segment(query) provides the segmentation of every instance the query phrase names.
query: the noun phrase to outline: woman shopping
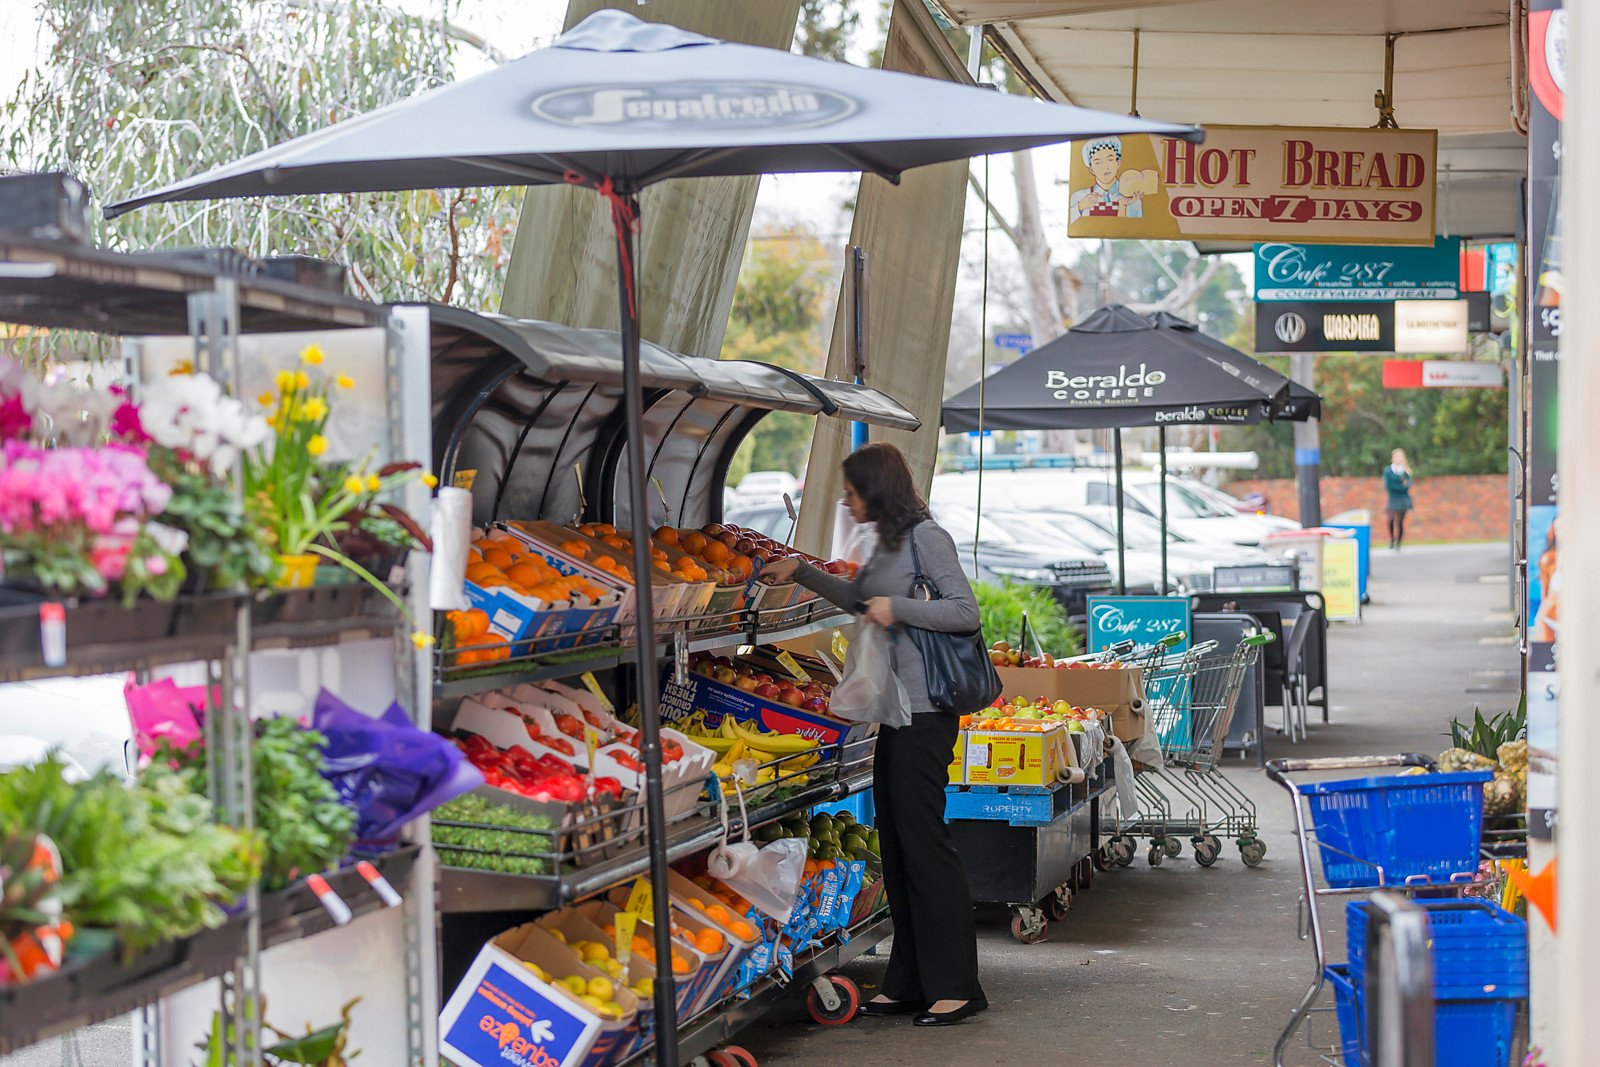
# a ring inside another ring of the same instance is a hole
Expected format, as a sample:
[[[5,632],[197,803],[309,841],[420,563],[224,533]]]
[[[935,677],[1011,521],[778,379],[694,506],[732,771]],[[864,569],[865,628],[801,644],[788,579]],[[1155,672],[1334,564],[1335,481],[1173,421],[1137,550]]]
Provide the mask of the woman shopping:
[[[907,627],[958,634],[979,628],[979,610],[950,535],[931,520],[928,509],[916,490],[905,456],[893,445],[874,442],[853,453],[843,462],[844,502],[856,522],[876,524],[877,548],[854,580],[832,575],[791,558],[772,563],[761,573],[780,582],[791,578],[846,610],[863,610],[864,619],[892,629],[895,672],[910,699],[911,726],[882,728],[875,748],[874,783],[885,883],[895,934],[881,994],[861,1007],[864,1015],[914,1015],[916,1026],[948,1025],[960,1022],[988,1007],[978,979],[975,923],[968,882],[944,820],[946,772],[959,730],[957,713],[936,709],[928,697],[923,659]],[[909,595],[918,571],[936,586],[940,599],[916,599]]]
[[[1387,498],[1385,508],[1391,549],[1398,550],[1401,546],[1407,514],[1413,507],[1410,491],[1412,484],[1412,473],[1403,450],[1397,448],[1392,451],[1391,463],[1383,472],[1383,483]]]

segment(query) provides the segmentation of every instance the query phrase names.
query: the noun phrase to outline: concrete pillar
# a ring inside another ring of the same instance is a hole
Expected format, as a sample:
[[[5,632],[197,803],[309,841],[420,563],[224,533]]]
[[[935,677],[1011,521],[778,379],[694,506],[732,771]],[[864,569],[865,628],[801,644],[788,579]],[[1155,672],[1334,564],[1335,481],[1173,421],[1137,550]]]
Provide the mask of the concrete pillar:
[[[1320,496],[1320,434],[1317,419],[1293,423],[1295,469],[1300,521],[1304,527],[1320,526],[1322,520]],[[1315,389],[1314,375],[1315,355],[1311,353],[1293,353],[1291,357],[1291,378],[1308,389]]]
[[[872,175],[862,175],[849,242],[867,250],[866,384],[892,394],[923,420],[921,430],[910,432],[872,428],[871,439],[894,442],[905,452],[924,493],[933,471],[940,434],[939,422],[967,188],[967,161],[962,160],[909,170],[898,187]],[[823,556],[831,553],[836,501],[843,490],[838,466],[852,448],[850,422],[819,416],[807,470],[805,495],[795,544]],[[960,59],[943,37],[921,0],[895,0],[883,68],[972,84]],[[847,321],[842,301],[831,340],[826,376],[844,381],[854,378]]]
[[[711,358],[719,356],[740,269],[759,182],[759,177],[716,177],[665,181],[642,192],[637,274],[641,337],[675,351]],[[501,313],[582,327],[618,329],[614,232],[606,202],[591,190],[546,185],[527,190],[502,291]],[[665,23],[719,38],[789,50],[798,19],[799,0],[765,0],[758,4],[730,4],[725,0],[657,0],[642,6],[631,0],[570,0],[565,26],[569,28],[599,9],[621,9],[645,21]]]
[[[1596,428],[1590,413],[1600,409],[1600,307],[1584,298],[1600,284],[1600,208],[1592,195],[1600,173],[1600,69],[1576,57],[1600,57],[1600,11],[1593,3],[1568,3],[1566,78],[1561,162],[1562,210],[1561,256],[1565,298],[1561,304],[1558,392],[1561,396],[1559,500],[1562,544],[1568,549],[1560,555],[1561,628],[1558,661],[1561,676],[1559,762],[1559,921],[1557,998],[1559,1046],[1546,1062],[1565,1065],[1592,1062],[1595,1055],[1594,1012],[1600,998],[1600,851],[1590,846],[1589,821],[1600,821],[1600,776],[1591,771],[1600,759],[1600,670],[1600,563],[1592,548],[1600,542],[1600,467],[1596,463]]]

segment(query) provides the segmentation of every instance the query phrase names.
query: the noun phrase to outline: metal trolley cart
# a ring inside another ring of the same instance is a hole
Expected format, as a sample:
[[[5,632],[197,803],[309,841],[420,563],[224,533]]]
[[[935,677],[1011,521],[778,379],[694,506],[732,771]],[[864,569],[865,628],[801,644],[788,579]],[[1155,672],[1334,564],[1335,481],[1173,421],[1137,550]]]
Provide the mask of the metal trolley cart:
[[[1206,642],[1179,653],[1166,652],[1161,644],[1134,652],[1135,658],[1146,658],[1146,721],[1160,742],[1163,765],[1142,770],[1134,779],[1142,815],[1123,823],[1110,852],[1120,866],[1132,862],[1132,836],[1148,837],[1147,861],[1152,867],[1182,854],[1181,834],[1189,836],[1197,863],[1210,867],[1220,856],[1223,837],[1233,838],[1247,867],[1259,865],[1266,853],[1266,843],[1258,836],[1256,805],[1218,770],[1234,709],[1245,679],[1261,649],[1275,638],[1268,632],[1249,637],[1230,653],[1218,655],[1216,642]]]
[[[1044,940],[1051,920],[1065,920],[1075,894],[1090,887],[1095,871],[1093,858],[1100,847],[1102,798],[1114,788],[1112,761],[1108,756],[1086,769],[1085,781],[1053,787],[947,787],[946,817],[975,901],[1004,904],[1012,908],[1011,933],[1020,943],[1031,944]]]

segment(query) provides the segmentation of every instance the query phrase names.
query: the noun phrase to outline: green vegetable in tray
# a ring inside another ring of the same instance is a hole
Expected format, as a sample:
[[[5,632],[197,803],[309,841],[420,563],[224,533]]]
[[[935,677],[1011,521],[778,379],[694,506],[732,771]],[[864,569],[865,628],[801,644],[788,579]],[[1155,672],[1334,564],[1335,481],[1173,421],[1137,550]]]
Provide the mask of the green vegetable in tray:
[[[325,736],[314,730],[301,728],[292,718],[259,719],[252,749],[256,830],[267,847],[263,889],[280,889],[298,877],[326,870],[337,865],[351,849],[357,814],[343,803],[334,787],[323,777]],[[180,751],[164,745],[158,748],[151,766],[175,762],[180,776],[194,794],[203,795],[208,785],[207,755],[203,744],[197,742]]]
[[[60,895],[67,918],[80,928],[113,929],[130,951],[222,924],[225,917],[219,905],[237,900],[260,874],[261,848],[257,838],[214,823],[212,805],[163,767],[130,786],[106,770],[84,782],[72,783],[63,778],[64,764],[54,759],[0,773],[0,826],[10,830],[28,829],[49,834],[61,852],[63,872]]]
[[[551,820],[542,815],[525,812],[469,792],[452,800],[433,812],[432,839],[441,863],[454,867],[524,875],[541,875],[549,872],[549,861],[534,854],[555,852]],[[470,826],[447,825],[443,823],[474,824]]]

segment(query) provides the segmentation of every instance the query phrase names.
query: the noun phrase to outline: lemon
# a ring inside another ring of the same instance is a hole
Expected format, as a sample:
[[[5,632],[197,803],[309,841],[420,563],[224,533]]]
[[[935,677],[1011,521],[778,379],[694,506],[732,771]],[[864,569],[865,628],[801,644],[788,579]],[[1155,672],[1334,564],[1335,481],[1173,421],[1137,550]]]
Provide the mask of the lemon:
[[[548,933],[557,940],[565,944],[567,939],[562,931],[554,928],[548,929]]]
[[[581,956],[585,962],[595,962],[610,959],[610,953],[606,945],[596,942],[587,942],[582,945]]]
[[[535,963],[524,961],[524,966],[536,975],[540,980],[548,983],[550,979],[549,974],[541,967]]]
[[[590,978],[587,984],[587,993],[598,998],[602,1001],[610,1001],[614,995],[614,988],[612,983],[608,978],[602,977]]]
[[[581,976],[575,975],[566,977],[562,980],[562,984],[571,992],[575,995],[581,998],[587,995],[588,983],[586,979]]]
[[[653,998],[654,992],[654,980],[650,978],[642,979],[632,987],[634,992],[639,996],[647,999]]]
[[[624,1015],[624,1010],[621,1005],[614,1001],[609,1001],[603,1005],[602,1011],[609,1017],[620,1019]]]
[[[598,1014],[604,1011],[605,1001],[598,997],[585,994],[579,998],[586,1006],[592,1009]]]

